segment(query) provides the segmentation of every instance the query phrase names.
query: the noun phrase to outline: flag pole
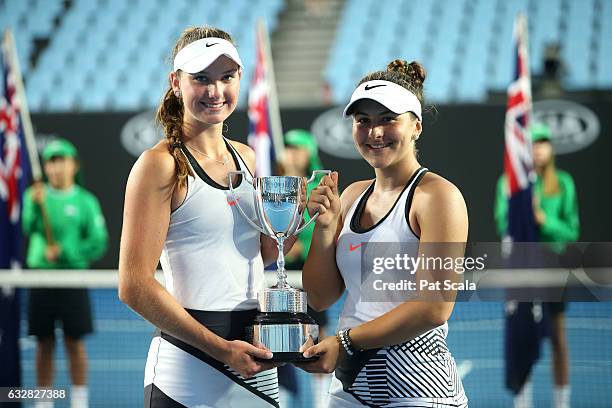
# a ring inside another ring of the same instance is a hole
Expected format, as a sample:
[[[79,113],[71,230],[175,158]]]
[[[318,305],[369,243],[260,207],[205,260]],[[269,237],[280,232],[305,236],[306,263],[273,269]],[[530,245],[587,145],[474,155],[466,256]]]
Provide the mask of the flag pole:
[[[516,43],[516,56],[515,75],[507,90],[507,102],[505,126],[504,170],[506,177],[508,193],[507,221],[506,234],[502,242],[502,254],[512,262],[513,256],[519,256],[512,253],[512,242],[538,242],[537,229],[533,214],[533,185],[535,178],[530,132],[532,113],[532,100],[531,83],[528,56],[528,28],[526,15],[521,12],[515,18],[513,36]],[[535,319],[533,311],[536,307],[535,302],[518,302],[509,308],[505,318],[505,385],[514,395],[514,403],[526,397],[521,395],[529,381],[529,375],[538,359],[541,340],[541,321]],[[525,336],[533,340],[527,344],[522,341]],[[527,396],[524,405],[532,403]],[[515,364],[519,360],[523,364]]]
[[[268,98],[270,123],[274,150],[277,163],[281,163],[284,152],[284,140],[277,93],[272,56],[268,33],[263,20],[259,18],[257,25],[257,30],[262,42],[266,80],[268,86],[269,92]]]
[[[13,34],[10,29],[6,29],[3,38],[3,43],[12,68],[11,72],[14,83],[16,93],[16,97],[19,105],[19,112],[31,169],[34,182],[42,182],[42,174],[40,162],[36,147],[35,137],[28,106],[20,68],[18,56]],[[55,244],[55,242],[52,231],[44,205],[41,203],[40,205],[45,234],[48,244]]]
[[[533,113],[531,78],[531,72],[529,62],[529,37],[527,15],[520,11],[517,16],[519,31],[521,39],[520,44],[520,52],[522,55],[522,69],[525,70],[524,75],[524,79],[527,83],[525,86],[525,91],[528,104],[526,126],[527,124],[526,132],[527,136],[525,139],[531,153],[532,145],[529,129],[532,123]],[[532,183],[535,183],[536,179],[535,168],[533,164],[533,157],[531,157],[531,170],[529,174],[529,178]]]
[[[5,48],[10,59],[11,66],[14,67],[12,73],[19,105],[20,118],[23,128],[29,160],[31,166],[32,174],[34,181],[42,181],[42,175],[41,167],[36,147],[35,137],[31,120],[23,83],[21,73],[14,37],[10,29],[6,29],[3,38]]]

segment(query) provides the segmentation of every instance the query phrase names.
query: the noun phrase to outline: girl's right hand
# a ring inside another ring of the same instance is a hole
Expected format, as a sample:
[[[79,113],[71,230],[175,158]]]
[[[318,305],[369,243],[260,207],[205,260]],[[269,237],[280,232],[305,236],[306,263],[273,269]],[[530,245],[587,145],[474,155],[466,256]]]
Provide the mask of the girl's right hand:
[[[315,222],[322,227],[336,227],[341,211],[341,203],[338,191],[338,172],[334,172],[322,178],[318,186],[312,190],[308,202],[308,211],[311,216],[318,210],[319,216]]]
[[[228,355],[223,362],[236,371],[243,377],[247,379],[262,371],[268,370],[278,366],[271,362],[264,362],[255,360],[255,357],[262,359],[268,359],[272,358],[273,354],[271,351],[263,347],[259,348],[247,342],[238,340],[229,341],[229,350]]]

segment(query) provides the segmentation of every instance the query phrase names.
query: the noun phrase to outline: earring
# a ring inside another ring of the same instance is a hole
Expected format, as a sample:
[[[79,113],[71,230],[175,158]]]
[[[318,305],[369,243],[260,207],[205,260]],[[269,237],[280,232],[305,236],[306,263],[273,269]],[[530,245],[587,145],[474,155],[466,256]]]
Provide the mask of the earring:
[[[181,98],[181,94],[180,90],[178,90],[174,92],[175,96],[180,99]]]

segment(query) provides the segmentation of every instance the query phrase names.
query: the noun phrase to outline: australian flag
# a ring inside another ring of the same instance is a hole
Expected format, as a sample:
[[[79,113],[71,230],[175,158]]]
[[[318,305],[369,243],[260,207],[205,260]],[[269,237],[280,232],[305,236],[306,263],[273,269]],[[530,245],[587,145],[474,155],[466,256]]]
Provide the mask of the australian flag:
[[[506,240],[513,242],[537,242],[538,236],[533,210],[532,189],[535,178],[529,130],[532,104],[527,41],[527,23],[524,15],[519,14],[516,19],[514,28],[515,50],[515,65],[514,78],[507,91],[508,98],[505,125],[504,171],[508,194],[508,227]],[[545,335],[545,314],[541,304],[535,303],[523,303],[509,302],[506,306],[505,341],[506,375],[506,387],[515,393],[519,393],[529,377],[534,363],[539,359],[541,338]]]
[[[260,177],[272,175],[273,169],[273,165],[276,161],[272,132],[272,128],[270,112],[270,99],[271,85],[266,70],[267,70],[264,31],[259,29],[257,33],[256,56],[256,64],[248,95],[249,134],[248,139],[249,144],[255,152],[256,156],[256,175]]]
[[[514,32],[516,44],[516,62],[514,79],[508,88],[508,94],[507,109],[505,119],[505,135],[504,168],[509,196],[508,227],[507,235],[515,242],[532,242],[537,241],[537,231],[534,218],[532,199],[532,187],[534,179],[534,175],[531,140],[529,130],[532,104],[531,97],[531,87],[529,69],[527,58],[527,33],[525,17],[519,14],[516,19]]]
[[[21,223],[22,197],[30,178],[29,170],[30,168],[21,117],[21,111],[16,85],[19,73],[15,61],[15,55],[12,40],[7,34],[3,40],[0,58],[1,77],[0,82],[0,269],[9,269],[19,267],[23,256],[23,241]],[[3,362],[0,372],[0,386],[20,386],[19,348],[18,344],[19,332],[19,291],[3,286],[0,290],[0,358]]]

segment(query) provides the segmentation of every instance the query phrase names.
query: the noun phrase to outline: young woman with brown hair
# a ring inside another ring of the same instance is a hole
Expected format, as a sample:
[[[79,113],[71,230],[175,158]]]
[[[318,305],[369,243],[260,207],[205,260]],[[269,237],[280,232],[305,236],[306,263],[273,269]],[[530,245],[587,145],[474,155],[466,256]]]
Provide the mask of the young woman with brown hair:
[[[229,192],[228,171],[243,170],[249,175],[255,167],[255,155],[251,148],[222,136],[224,122],[237,106],[243,65],[230,35],[216,28],[203,27],[184,30],[173,51],[173,69],[169,76],[170,85],[157,112],[157,118],[167,138],[142,154],[132,169],[127,183],[120,257],[120,298],[159,329],[151,343],[145,374],[145,407],[207,406],[278,406],[278,385],[274,364],[263,361],[272,357],[272,352],[245,342],[245,327],[252,323],[257,311],[257,293],[264,284],[264,264],[273,262],[277,255],[275,242],[259,235],[239,214],[235,205],[238,200],[245,212],[255,219],[252,184],[238,176],[233,182],[236,197]],[[157,282],[154,275],[159,260],[165,275],[165,287]],[[288,251],[294,239],[285,244]]]
[[[304,356],[319,355],[318,361],[299,365],[310,372],[334,372],[330,393],[330,407],[378,406],[429,407],[467,407],[467,401],[455,363],[446,345],[447,323],[454,306],[454,293],[445,293],[442,301],[435,301],[431,298],[399,301],[388,291],[382,301],[368,301],[362,274],[362,250],[369,244],[380,242],[405,245],[415,249],[411,256],[434,256],[428,243],[448,243],[435,256],[464,256],[461,249],[467,238],[468,222],[466,207],[461,193],[452,183],[422,167],[417,158],[415,145],[422,132],[423,83],[426,72],[419,63],[394,59],[385,70],[369,74],[361,80],[344,111],[345,117],[352,116],[354,142],[361,155],[374,170],[375,179],[352,183],[338,197],[338,173],[326,176],[313,192],[309,201],[309,211],[319,210],[320,214],[313,235],[311,249],[303,270],[303,284],[312,307],[318,310],[329,308],[347,289],[347,297],[340,317],[338,334],[324,339],[304,352]],[[429,272],[418,269],[415,276],[422,277]]]

